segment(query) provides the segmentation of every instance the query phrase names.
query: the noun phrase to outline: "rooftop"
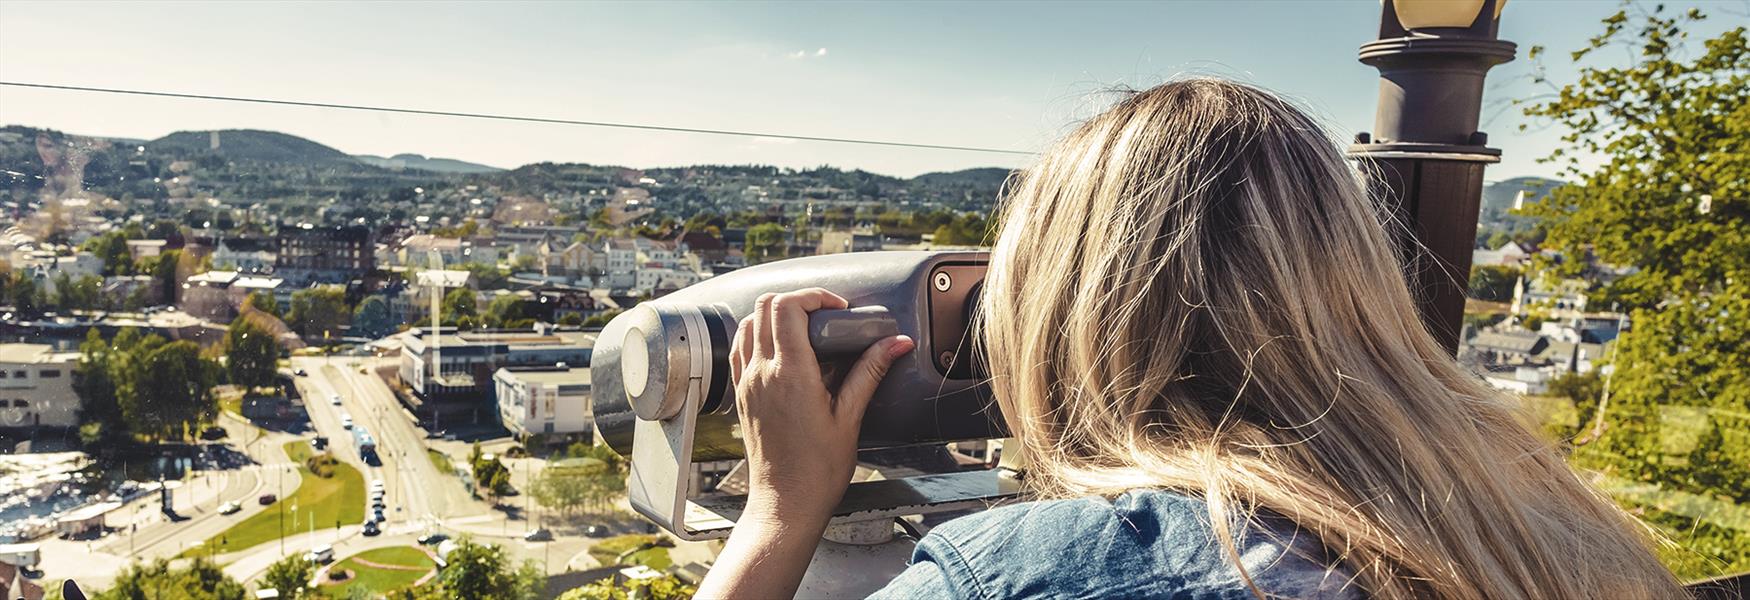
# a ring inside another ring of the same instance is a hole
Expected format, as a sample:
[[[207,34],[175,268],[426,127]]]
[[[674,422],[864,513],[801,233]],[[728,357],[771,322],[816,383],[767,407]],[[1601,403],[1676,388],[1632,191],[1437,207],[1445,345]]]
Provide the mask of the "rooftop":
[[[44,362],[53,349],[51,345],[24,343],[5,343],[0,345],[0,362],[9,363],[35,363]]]
[[[528,383],[536,383],[550,386],[571,385],[587,385],[591,383],[591,376],[589,367],[580,367],[560,368],[502,368],[497,372],[498,377],[510,379]]]

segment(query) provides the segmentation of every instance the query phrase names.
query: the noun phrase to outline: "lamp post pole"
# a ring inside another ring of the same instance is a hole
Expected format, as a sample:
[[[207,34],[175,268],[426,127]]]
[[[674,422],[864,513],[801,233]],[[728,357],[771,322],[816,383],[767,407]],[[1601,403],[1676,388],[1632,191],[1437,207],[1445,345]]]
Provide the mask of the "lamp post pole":
[[[1500,150],[1487,147],[1487,135],[1478,131],[1485,75],[1490,68],[1514,59],[1516,44],[1497,39],[1501,0],[1384,0],[1379,39],[1361,46],[1358,60],[1379,70],[1379,102],[1373,131],[1358,134],[1348,153],[1384,184],[1391,211],[1407,231],[1394,232],[1400,253],[1409,268],[1410,283],[1423,323],[1450,352],[1456,352],[1459,341],[1485,166],[1500,160]]]

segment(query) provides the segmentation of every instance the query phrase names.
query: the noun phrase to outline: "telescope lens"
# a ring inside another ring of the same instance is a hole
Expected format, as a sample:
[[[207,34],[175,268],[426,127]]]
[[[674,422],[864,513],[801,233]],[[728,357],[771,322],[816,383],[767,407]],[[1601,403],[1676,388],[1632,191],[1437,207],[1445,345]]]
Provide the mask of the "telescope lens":
[[[626,391],[630,396],[639,396],[643,394],[647,383],[649,358],[643,331],[636,327],[628,330],[623,345],[620,359],[622,380]]]

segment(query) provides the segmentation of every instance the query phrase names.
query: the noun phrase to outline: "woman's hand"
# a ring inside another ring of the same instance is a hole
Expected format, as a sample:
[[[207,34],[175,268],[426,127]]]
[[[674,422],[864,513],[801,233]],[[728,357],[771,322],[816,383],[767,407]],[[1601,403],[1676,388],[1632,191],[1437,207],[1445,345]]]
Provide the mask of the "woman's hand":
[[[881,340],[869,347],[845,376],[836,393],[827,389],[808,337],[808,314],[814,310],[846,308],[846,300],[825,290],[818,288],[760,297],[753,313],[741,321],[731,352],[730,365],[750,475],[748,503],[722,553],[699,588],[697,598],[786,598],[794,595],[834,508],[842,497],[855,467],[858,432],[866,405],[894,359],[910,351],[916,344],[904,335]]]
[[[754,312],[740,322],[729,361],[750,472],[749,512],[763,517],[765,512],[792,521],[806,519],[825,521],[842,496],[855,467],[858,432],[867,403],[894,359],[910,351],[915,344],[906,336],[893,336],[872,344],[845,376],[836,394],[826,388],[819,363],[808,339],[808,314],[816,310],[847,308],[846,300],[824,289],[812,289],[760,296]]]

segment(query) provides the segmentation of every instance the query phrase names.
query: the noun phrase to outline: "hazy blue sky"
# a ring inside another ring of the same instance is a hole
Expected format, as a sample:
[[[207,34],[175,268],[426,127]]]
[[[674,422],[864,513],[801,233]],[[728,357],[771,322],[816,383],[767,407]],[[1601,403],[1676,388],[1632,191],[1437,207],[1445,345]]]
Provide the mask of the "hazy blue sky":
[[[1276,2],[1056,3],[491,3],[42,3],[8,0],[0,4],[0,80],[318,101],[1036,150],[1104,102],[1098,91],[1117,85],[1146,86],[1176,75],[1202,73],[1238,78],[1293,96],[1325,117],[1343,135],[1371,128],[1376,72],[1354,60],[1357,46],[1377,34],[1378,0]],[[50,127],[80,134],[148,138],[187,129],[258,128],[291,132],[355,154],[423,153],[509,167],[542,160],[652,166],[710,163],[764,163],[798,167],[829,164],[900,175],[987,165],[1020,166],[1027,157],[604,129],[0,88],[0,123]],[[1515,1],[1506,7],[1501,36],[1521,44],[1521,59],[1494,70],[1484,126],[1507,159],[1489,170],[1489,179],[1548,172],[1532,161],[1552,149],[1557,131],[1515,132],[1522,119],[1499,103],[1541,91],[1528,82],[1524,48],[1540,43],[1558,51],[1551,71],[1559,81],[1568,72],[1564,51],[1578,47],[1618,5],[1613,1]]]

